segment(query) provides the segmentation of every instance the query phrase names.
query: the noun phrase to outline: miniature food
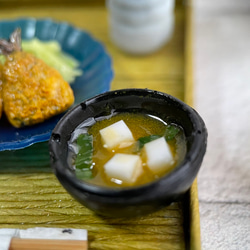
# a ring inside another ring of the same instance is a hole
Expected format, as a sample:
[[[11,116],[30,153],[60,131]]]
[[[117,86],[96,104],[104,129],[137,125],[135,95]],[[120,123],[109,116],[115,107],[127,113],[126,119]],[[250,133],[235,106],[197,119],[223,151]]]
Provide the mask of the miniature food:
[[[79,63],[76,59],[62,51],[60,44],[56,41],[55,40],[47,41],[41,41],[36,38],[34,38],[30,40],[24,40],[22,43],[22,49],[25,51],[30,53],[34,55],[38,58],[42,60],[51,67],[55,68],[62,76],[66,82],[72,84],[77,76],[80,76],[84,73],[77,67],[79,67]]]
[[[184,159],[186,151],[186,143],[183,129],[177,125],[172,123],[167,123],[160,119],[151,115],[136,113],[121,113],[95,120],[94,118],[84,122],[75,129],[69,142],[69,162],[76,172],[77,177],[95,185],[111,187],[125,187],[141,185],[151,182],[163,176],[171,171]],[[84,136],[86,141],[81,141]],[[91,147],[86,146],[91,144]]]
[[[126,147],[130,145],[135,141],[131,132],[123,120],[121,120],[111,125],[100,130],[100,134],[102,138],[103,144],[103,146],[111,150],[115,148],[116,147],[122,148]]]
[[[41,122],[65,111],[74,103],[74,95],[72,90],[68,83],[64,80],[57,70],[49,66],[40,59],[29,53],[21,50],[21,30],[17,29],[12,34],[9,41],[4,40],[0,40],[0,53],[4,54],[6,58],[2,68],[2,87],[3,109],[9,121],[14,127],[19,128],[25,126],[33,125]]]

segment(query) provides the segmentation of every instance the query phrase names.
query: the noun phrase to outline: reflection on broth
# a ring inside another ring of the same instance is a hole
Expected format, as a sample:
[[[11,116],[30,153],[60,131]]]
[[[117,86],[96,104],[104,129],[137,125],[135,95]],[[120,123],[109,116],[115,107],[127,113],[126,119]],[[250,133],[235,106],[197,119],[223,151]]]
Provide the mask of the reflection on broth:
[[[95,185],[110,187],[125,187],[142,185],[153,181],[172,171],[184,158],[186,153],[186,141],[182,128],[174,124],[167,123],[156,117],[139,113],[119,113],[109,117],[104,117],[97,121],[93,118],[89,119],[78,126],[72,134],[69,144],[69,155],[68,157],[69,163],[76,172],[77,177]],[[112,142],[112,134],[117,140]],[[125,135],[131,132],[133,137]],[[163,161],[168,158],[169,163]]]

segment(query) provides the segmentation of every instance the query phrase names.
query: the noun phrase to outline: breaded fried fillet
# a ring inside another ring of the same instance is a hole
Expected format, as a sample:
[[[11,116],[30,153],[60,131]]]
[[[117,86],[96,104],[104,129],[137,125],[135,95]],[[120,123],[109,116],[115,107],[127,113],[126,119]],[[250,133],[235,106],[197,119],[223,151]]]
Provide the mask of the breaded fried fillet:
[[[2,93],[3,95],[4,111],[10,123],[17,128],[24,126],[32,125],[43,121],[68,109],[73,104],[74,100],[73,92],[70,86],[62,77],[59,72],[47,65],[43,61],[28,53],[18,49],[6,56],[6,60],[3,66],[2,72],[3,76],[3,89]],[[15,37],[13,40],[18,41],[19,38]],[[13,34],[17,36],[21,34]]]

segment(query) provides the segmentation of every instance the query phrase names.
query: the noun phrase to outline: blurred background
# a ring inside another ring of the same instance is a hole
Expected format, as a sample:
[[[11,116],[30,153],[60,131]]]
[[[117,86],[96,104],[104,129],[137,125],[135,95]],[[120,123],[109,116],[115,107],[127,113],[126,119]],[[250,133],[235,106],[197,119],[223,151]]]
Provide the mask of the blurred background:
[[[229,0],[194,0],[193,22],[194,28],[193,46],[195,97],[195,106],[204,119],[208,127],[209,135],[207,153],[203,165],[198,177],[198,183],[201,221],[201,239],[203,249],[250,249],[250,132],[249,128],[250,120],[250,0],[237,1]]]

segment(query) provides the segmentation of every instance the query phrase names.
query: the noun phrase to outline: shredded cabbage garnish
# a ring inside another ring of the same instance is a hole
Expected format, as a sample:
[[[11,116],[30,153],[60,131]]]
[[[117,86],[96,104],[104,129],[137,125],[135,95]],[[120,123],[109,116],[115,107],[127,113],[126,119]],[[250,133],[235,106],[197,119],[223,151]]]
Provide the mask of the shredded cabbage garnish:
[[[39,58],[45,62],[45,63],[54,68],[61,74],[65,81],[66,81],[70,84],[74,82],[74,81],[77,76],[81,76],[83,74],[82,70],[77,67],[79,67],[79,63],[76,59],[62,51],[60,44],[56,41],[55,40],[49,41],[42,41],[36,38],[34,38],[30,40],[23,40],[22,43],[22,49],[33,54],[38,58]],[[0,62],[4,63],[5,59],[4,56],[0,56]]]

